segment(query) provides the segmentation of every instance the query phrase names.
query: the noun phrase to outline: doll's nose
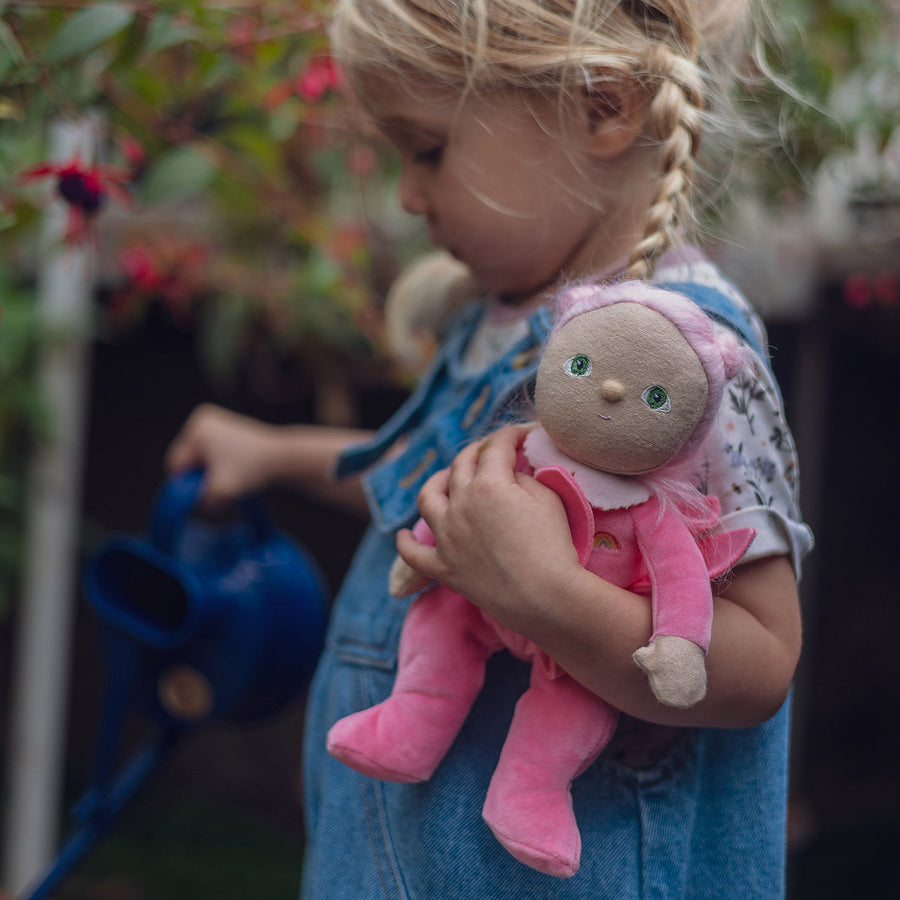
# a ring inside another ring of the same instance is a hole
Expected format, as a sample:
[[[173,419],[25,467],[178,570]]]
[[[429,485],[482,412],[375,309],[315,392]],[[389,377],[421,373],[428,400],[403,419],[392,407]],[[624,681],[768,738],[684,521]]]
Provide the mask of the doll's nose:
[[[623,399],[625,391],[624,385],[619,381],[612,379],[607,379],[602,382],[600,389],[601,397],[610,402],[616,402]]]

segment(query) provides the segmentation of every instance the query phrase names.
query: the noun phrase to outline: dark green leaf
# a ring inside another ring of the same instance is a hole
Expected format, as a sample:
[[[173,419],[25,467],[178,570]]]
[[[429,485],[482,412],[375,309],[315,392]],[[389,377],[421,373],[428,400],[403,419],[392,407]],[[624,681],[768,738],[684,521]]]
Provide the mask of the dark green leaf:
[[[156,53],[166,48],[193,40],[199,40],[201,35],[197,28],[188,23],[178,21],[174,15],[166,13],[159,13],[153,19],[148,27],[143,50],[148,54]]]
[[[141,200],[146,204],[173,202],[193,196],[206,190],[217,172],[215,166],[202,156],[187,147],[176,147],[163,155],[149,172],[141,188]]]
[[[108,39],[119,33],[131,23],[135,13],[132,5],[116,3],[101,3],[82,9],[74,14],[54,33],[43,52],[42,59],[45,64],[54,65],[70,59],[94,49]]]
[[[6,23],[0,20],[0,82],[14,66],[20,64],[24,61],[24,53],[15,35]]]

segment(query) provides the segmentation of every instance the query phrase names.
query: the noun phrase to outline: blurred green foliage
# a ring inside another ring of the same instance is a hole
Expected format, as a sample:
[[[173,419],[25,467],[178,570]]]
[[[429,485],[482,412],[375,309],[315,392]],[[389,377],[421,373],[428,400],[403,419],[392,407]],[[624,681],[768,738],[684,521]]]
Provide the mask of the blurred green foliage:
[[[109,139],[104,161],[121,167],[134,203],[125,208],[103,196],[104,215],[94,217],[90,237],[99,238],[107,300],[99,324],[107,333],[134,323],[150,303],[163,303],[177,323],[212,328],[220,340],[205,343],[214,369],[224,376],[253,341],[274,341],[278,350],[373,349],[380,337],[370,312],[372,296],[370,233],[356,202],[360,181],[382,165],[352,126],[352,105],[340,102],[341,85],[327,58],[323,2],[191,2],[5,2],[0,30],[0,254],[29,240],[36,209],[47,197],[37,184],[22,185],[20,175],[44,159],[47,122],[99,110],[108,124]]]
[[[97,256],[101,275],[93,324],[95,337],[106,341],[140,325],[149,310],[160,310],[174,326],[195,332],[202,363],[225,386],[241,373],[278,368],[280,358],[304,359],[307,371],[341,372],[348,379],[387,378],[376,295],[394,267],[363,208],[364,185],[386,173],[386,163],[367,141],[327,54],[324,0],[215,0],[0,2],[0,450],[0,574],[18,558],[26,446],[35,439],[40,403],[34,388],[34,347],[40,327],[34,307],[42,212],[64,187],[58,164],[75,164],[68,199],[73,227],[66,239],[84,241]],[[48,123],[96,115],[104,122],[105,138],[98,159],[48,160]],[[374,243],[381,247],[374,269]]]
[[[900,117],[900,23],[896,4],[882,0],[784,0],[774,8],[779,38],[773,53],[774,70],[784,73],[790,96],[775,92],[764,95],[764,107],[771,119],[782,117],[779,132],[785,141],[776,153],[776,168],[770,168],[770,159],[761,159],[757,179],[778,203],[783,191],[802,194],[808,189],[810,180],[823,161],[852,148],[863,130],[879,150],[884,150],[896,133]]]

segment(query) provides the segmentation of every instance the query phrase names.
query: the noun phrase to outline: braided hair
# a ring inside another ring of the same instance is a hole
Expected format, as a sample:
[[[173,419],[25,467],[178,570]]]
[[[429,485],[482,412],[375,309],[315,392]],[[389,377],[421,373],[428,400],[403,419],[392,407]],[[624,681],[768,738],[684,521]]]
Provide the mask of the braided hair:
[[[602,81],[637,84],[649,100],[644,139],[657,147],[660,170],[657,189],[646,213],[643,231],[629,256],[624,275],[636,278],[650,278],[661,255],[693,224],[701,135],[706,143],[711,132],[734,133],[738,123],[719,113],[728,106],[722,102],[742,75],[740,50],[753,42],[752,12],[766,0],[336,0],[331,33],[335,52],[351,79],[363,85],[371,69],[385,69],[400,76],[421,76],[464,93],[504,88],[557,92],[562,104]]]

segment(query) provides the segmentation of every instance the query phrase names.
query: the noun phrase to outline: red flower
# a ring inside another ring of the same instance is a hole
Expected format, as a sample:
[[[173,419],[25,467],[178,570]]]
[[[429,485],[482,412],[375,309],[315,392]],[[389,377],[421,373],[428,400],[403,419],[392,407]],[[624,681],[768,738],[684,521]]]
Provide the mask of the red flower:
[[[298,75],[279,81],[270,87],[263,98],[263,105],[268,110],[275,109],[291,97],[298,96],[308,102],[315,102],[321,99],[330,91],[338,91],[343,83],[340,71],[330,57],[318,56],[309,61],[305,69]]]
[[[117,143],[121,152],[128,164],[133,180],[137,174],[141,173],[146,165],[147,155],[143,145],[136,139],[130,135],[126,135]]]
[[[120,262],[131,284],[141,292],[145,294],[152,294],[161,290],[166,283],[167,277],[158,262],[148,250],[142,247],[137,246],[127,248],[120,253]]]
[[[863,309],[869,306],[872,300],[872,293],[870,284],[868,278],[863,274],[857,273],[848,277],[843,287],[844,299],[848,306],[854,309]]]
[[[177,324],[187,324],[195,308],[210,291],[208,264],[210,248],[198,242],[188,243],[174,236],[158,235],[120,250],[119,260],[126,282],[113,298],[112,313],[115,320],[123,320],[149,300],[157,300],[163,303]]]
[[[884,271],[875,277],[873,285],[873,292],[875,297],[883,306],[890,307],[895,307],[900,301],[900,278],[895,272],[889,271]]]
[[[76,157],[70,161],[58,164],[40,163],[21,173],[20,180],[26,183],[48,177],[56,177],[56,190],[69,207],[65,241],[79,241],[85,236],[89,224],[103,206],[109,195],[126,205],[131,205],[131,196],[122,186],[130,181],[132,177],[129,171],[115,167],[101,165],[87,166]]]
[[[331,57],[316,57],[311,60],[305,69],[298,77],[296,81],[296,91],[304,99],[311,102],[319,100],[329,91],[339,89],[341,82],[340,72]]]

